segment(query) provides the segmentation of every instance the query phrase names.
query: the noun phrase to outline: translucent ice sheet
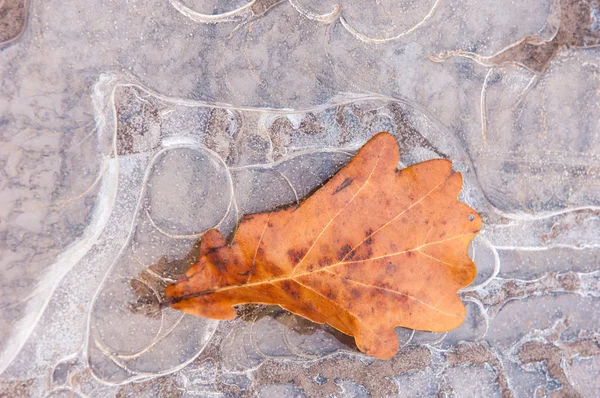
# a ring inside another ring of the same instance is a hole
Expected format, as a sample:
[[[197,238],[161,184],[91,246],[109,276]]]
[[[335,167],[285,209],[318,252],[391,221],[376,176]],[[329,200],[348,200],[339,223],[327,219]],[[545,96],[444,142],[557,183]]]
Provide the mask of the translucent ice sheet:
[[[600,372],[600,123],[598,2],[534,1],[524,2],[480,1],[359,2],[171,0],[141,3],[97,1],[0,1],[0,244],[0,394],[62,397],[147,396],[339,396],[494,396],[599,395],[600,387],[591,375]],[[484,227],[469,249],[479,271],[474,283],[459,293],[467,308],[467,320],[450,333],[428,333],[396,328],[401,350],[387,362],[358,353],[352,339],[326,326],[312,323],[272,306],[243,306],[235,321],[219,322],[160,308],[165,286],[193,264],[203,232],[215,227],[228,236],[241,216],[299,202],[339,170],[370,137],[384,130],[394,135],[400,147],[400,168],[433,158],[448,158],[465,179],[460,199],[482,214]]]

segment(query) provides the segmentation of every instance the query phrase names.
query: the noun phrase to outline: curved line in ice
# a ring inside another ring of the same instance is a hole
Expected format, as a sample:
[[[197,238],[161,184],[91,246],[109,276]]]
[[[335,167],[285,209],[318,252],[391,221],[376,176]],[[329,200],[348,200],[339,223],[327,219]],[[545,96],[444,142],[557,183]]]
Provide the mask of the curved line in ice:
[[[31,16],[32,10],[32,0],[24,0],[23,8],[25,8],[25,12],[24,21],[19,32],[14,36],[4,41],[0,41],[0,48],[9,46],[16,42],[22,37],[30,23]],[[0,3],[0,9],[4,5],[4,1]]]
[[[381,44],[397,40],[403,37],[410,35],[426,23],[434,14],[441,0],[436,0],[429,12],[425,15],[423,19],[409,29],[397,35],[381,39],[369,37],[359,32],[352,27],[349,22],[345,19],[343,15],[340,16],[339,19],[343,27],[356,38],[361,41],[366,43],[373,44]]]
[[[490,241],[486,238],[480,234],[479,238],[492,252],[494,259],[494,269],[492,273],[486,280],[479,284],[474,286],[470,286],[463,289],[459,290],[459,293],[464,292],[475,291],[481,289],[486,286],[495,278],[496,278],[500,271],[501,265],[499,255],[497,251],[497,247],[493,246]]]
[[[30,314],[18,322],[14,329],[18,333],[10,339],[10,343],[0,355],[0,373],[4,372],[16,357],[27,341],[43,315],[55,291],[64,277],[88,252],[103,231],[107,223],[116,199],[118,184],[118,162],[114,159],[110,159],[99,188],[98,201],[92,212],[91,220],[81,237],[70,245],[65,251],[57,256],[56,260],[46,271],[46,275],[38,284],[30,296],[32,300],[27,305],[26,313]]]
[[[137,216],[140,212],[145,192],[145,186],[144,184],[137,202],[128,236],[125,243],[119,251],[114,262],[107,269],[92,298],[88,312],[86,321],[82,354],[84,363],[89,365],[89,358],[88,354],[91,335],[91,326],[93,310],[100,294],[108,278],[128,244],[131,241],[137,220]],[[111,88],[106,104],[101,108],[97,103],[96,111],[102,110],[101,114],[96,114],[99,125],[106,125],[104,113],[105,109],[109,111],[113,119],[112,133],[112,151],[114,158],[110,160],[115,164],[116,172],[116,180],[114,192],[115,200],[118,187],[118,165],[117,138],[117,113],[114,99],[117,88],[121,86],[127,86],[127,84],[122,84],[119,82],[127,81],[120,76],[109,74],[101,75],[98,85],[108,82]],[[140,380],[152,377],[156,377],[172,373],[183,368],[193,361],[203,352],[206,345],[186,361],[164,371],[150,374],[142,372],[135,372],[128,369],[134,375],[117,383],[107,382],[93,372],[93,368],[89,367],[92,376],[105,385],[121,385],[136,380]],[[211,339],[216,330],[217,321],[215,321],[212,328],[207,337],[207,343]],[[96,97],[106,98],[100,87],[96,87],[95,93]],[[150,167],[148,167],[144,176],[144,181],[148,180],[148,174],[150,171]],[[104,129],[98,128],[98,134],[102,135]],[[162,151],[154,155],[154,159],[162,152]],[[111,358],[115,364],[119,365],[115,360],[115,358]],[[100,195],[101,199],[109,195]],[[106,181],[102,179],[102,185]]]
[[[218,14],[206,14],[195,11],[187,6],[181,0],[169,0],[169,2],[179,13],[196,22],[215,24],[213,23],[232,22],[247,19],[252,15],[251,8],[257,0],[252,0],[248,3],[236,9],[226,12]]]
[[[317,14],[310,11],[306,9],[297,3],[296,0],[288,0],[291,6],[299,13],[308,19],[325,24],[329,24],[333,22],[340,17],[341,9],[342,9],[340,4],[336,4],[331,12],[323,14]]]
[[[236,221],[238,216],[237,208],[234,203],[235,199],[235,195],[232,176],[227,165],[217,153],[206,147],[201,145],[187,144],[180,144],[178,145],[171,145],[157,152],[149,164],[147,170],[149,171],[152,166],[155,162],[159,155],[168,150],[185,148],[206,151],[218,164],[219,162],[225,171],[226,171],[230,197],[228,207],[222,218],[213,226],[210,228],[219,228],[231,212],[232,207],[236,207]],[[200,238],[207,230],[191,234],[173,234],[164,230],[157,225],[150,215],[146,208],[145,213],[153,227],[160,233],[168,237],[175,239],[191,239]],[[142,194],[141,201],[146,193],[146,183],[149,177],[149,173],[148,172],[144,178],[142,190]]]

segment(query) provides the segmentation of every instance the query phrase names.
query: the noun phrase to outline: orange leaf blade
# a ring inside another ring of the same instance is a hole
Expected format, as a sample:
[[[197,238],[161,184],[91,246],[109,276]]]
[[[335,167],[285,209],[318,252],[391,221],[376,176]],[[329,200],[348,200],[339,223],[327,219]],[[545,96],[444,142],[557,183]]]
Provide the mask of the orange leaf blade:
[[[465,316],[465,309],[457,294],[458,290],[471,283],[477,271],[467,252],[468,246],[481,227],[481,219],[472,209],[456,199],[462,187],[461,175],[452,171],[452,164],[446,160],[431,160],[398,171],[398,147],[394,137],[381,132],[364,145],[353,159],[320,189],[296,207],[244,217],[231,245],[224,245],[222,236],[215,229],[206,233],[199,260],[179,283],[167,287],[166,293],[175,308],[196,315],[218,319],[230,319],[236,315],[231,306],[248,303],[277,304],[290,311],[319,323],[327,323],[343,332],[355,336],[358,348],[372,356],[386,358],[393,356],[399,347],[393,327],[398,326],[431,331],[448,331],[461,324]]]

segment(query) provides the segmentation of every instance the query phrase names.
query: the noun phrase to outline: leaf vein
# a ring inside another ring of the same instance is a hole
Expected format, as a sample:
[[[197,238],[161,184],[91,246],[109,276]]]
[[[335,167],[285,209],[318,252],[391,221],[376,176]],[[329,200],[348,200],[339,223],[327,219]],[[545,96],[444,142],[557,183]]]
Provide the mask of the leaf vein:
[[[386,291],[391,293],[399,295],[404,296],[434,310],[435,311],[440,313],[444,315],[456,318],[460,318],[453,314],[448,313],[441,310],[435,306],[427,303],[415,297],[405,293],[395,290],[377,286],[366,284],[361,282],[333,272],[326,270],[326,272],[332,275],[339,277],[348,281],[364,287],[373,288],[380,290]]]
[[[381,343],[384,344],[383,340],[382,340],[377,333],[366,324],[355,314],[354,314],[347,309],[336,302],[311,287],[300,282],[294,278],[294,281],[300,285],[312,291],[316,294],[320,296],[333,303],[337,307],[341,308],[341,309],[349,314],[367,330],[372,333],[375,338]]]
[[[417,201],[413,203],[405,209],[399,213],[393,218],[368,236],[351,249],[352,250],[347,253],[342,260],[343,261],[353,252],[359,247],[366,241],[372,237],[386,227],[391,224],[400,217],[415,206],[424,200],[429,196],[445,182],[448,180],[446,179],[439,183],[432,189]]]
[[[340,262],[312,271],[303,272],[303,273],[295,275],[287,275],[283,277],[259,281],[251,283],[242,284],[223,287],[212,290],[186,296],[187,298],[226,291],[239,288],[249,288],[265,284],[287,280],[292,280],[297,281],[296,277],[304,276],[323,271],[327,271],[330,269],[340,265],[357,263],[374,261],[379,259],[391,257],[411,252],[418,251],[424,247],[441,243],[451,240],[473,235],[473,233],[468,233],[445,239],[428,243],[412,249],[367,259],[344,262]]]
[[[252,271],[255,269],[257,254],[267,227],[269,221],[272,214],[272,212],[269,212],[269,215],[268,215],[258,242],[256,248],[252,262]],[[254,272],[250,272],[246,281],[246,285],[248,283]]]
[[[423,244],[415,248],[393,253],[382,255],[377,257],[373,257],[361,260],[354,260],[343,262],[338,262],[314,271],[328,270],[326,269],[332,268],[339,265],[356,263],[367,262],[377,260],[384,258],[392,257],[416,251],[420,251],[422,248],[442,243],[448,241],[461,238],[468,236],[474,235],[472,232],[467,234],[457,235],[457,236],[437,241],[435,241]]]
[[[334,215],[321,231],[309,249],[299,262],[293,267],[292,275],[295,275],[296,271],[300,265],[309,254],[327,229],[340,214],[344,210],[350,205],[353,201],[363,189],[369,182],[373,174],[376,169],[382,154],[386,147],[384,146],[379,154],[371,171],[365,181],[358,190],[346,204]]]

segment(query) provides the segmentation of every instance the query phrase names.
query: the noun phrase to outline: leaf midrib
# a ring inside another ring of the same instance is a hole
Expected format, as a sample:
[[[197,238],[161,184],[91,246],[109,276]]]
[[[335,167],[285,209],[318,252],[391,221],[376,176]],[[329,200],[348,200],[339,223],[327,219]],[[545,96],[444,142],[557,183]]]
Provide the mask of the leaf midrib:
[[[296,278],[313,275],[319,272],[325,272],[332,268],[341,265],[373,261],[384,258],[392,257],[413,252],[417,252],[422,253],[421,249],[425,247],[442,243],[452,240],[463,238],[469,236],[473,236],[477,233],[467,233],[444,239],[423,244],[415,248],[368,259],[342,262],[335,263],[321,268],[294,275],[287,275],[282,277],[264,280],[250,283],[227,286],[183,296],[179,299],[182,300],[217,293],[243,288],[253,287],[261,285],[279,282],[288,281],[290,280],[299,283]],[[432,256],[426,255],[442,263],[448,264]],[[377,286],[370,285],[366,285],[375,288]]]

